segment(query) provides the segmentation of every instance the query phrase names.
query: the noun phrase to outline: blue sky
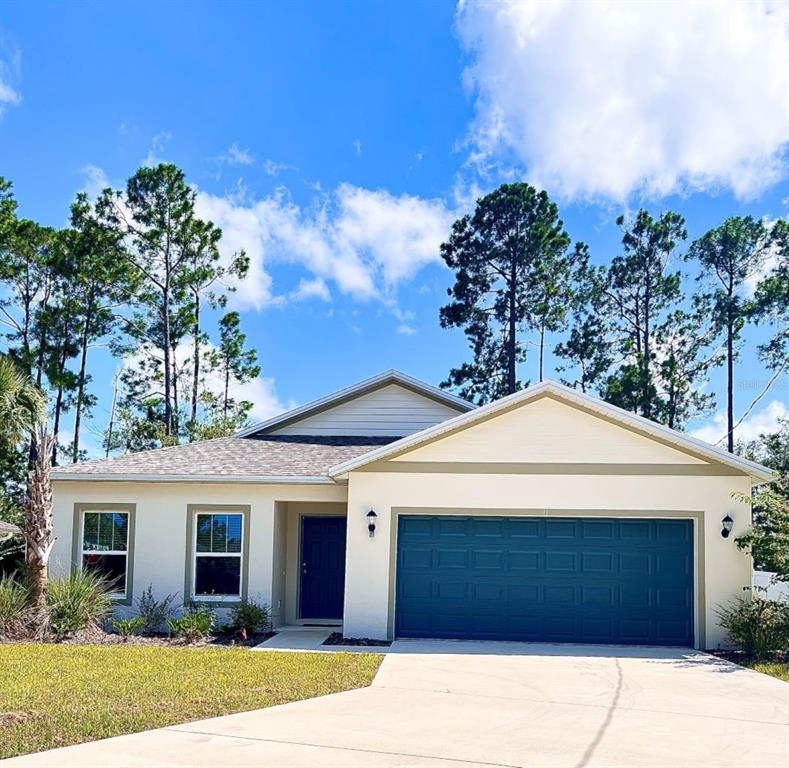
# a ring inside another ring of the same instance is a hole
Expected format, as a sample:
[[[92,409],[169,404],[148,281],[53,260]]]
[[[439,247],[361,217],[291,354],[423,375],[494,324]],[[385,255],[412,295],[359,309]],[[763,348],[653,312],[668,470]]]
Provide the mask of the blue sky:
[[[259,418],[393,366],[436,384],[468,355],[462,334],[441,330],[436,317],[452,277],[438,262],[438,246],[455,216],[468,210],[475,197],[506,180],[528,180],[546,188],[559,204],[571,237],[588,242],[596,260],[609,260],[619,249],[614,218],[643,204],[655,212],[674,208],[687,218],[691,239],[733,214],[779,217],[787,213],[786,147],[789,140],[788,26],[786,4],[741,4],[714,11],[702,6],[573,4],[463,5],[436,2],[144,3],[131,4],[4,2],[0,11],[0,174],[13,181],[22,215],[62,226],[76,191],[120,184],[141,164],[165,160],[179,164],[199,191],[200,211],[224,227],[226,248],[246,247],[254,270],[235,298],[251,343],[258,349],[264,377],[250,388]],[[737,408],[745,408],[766,374],[753,356],[759,331],[750,332],[738,378]],[[758,408],[742,436],[774,423],[789,401],[789,385],[782,379]],[[98,349],[99,379],[111,380],[114,363]],[[109,405],[105,384],[94,426],[102,428]],[[713,417],[692,427],[713,440],[717,428]],[[532,356],[521,376],[534,378],[537,362]]]

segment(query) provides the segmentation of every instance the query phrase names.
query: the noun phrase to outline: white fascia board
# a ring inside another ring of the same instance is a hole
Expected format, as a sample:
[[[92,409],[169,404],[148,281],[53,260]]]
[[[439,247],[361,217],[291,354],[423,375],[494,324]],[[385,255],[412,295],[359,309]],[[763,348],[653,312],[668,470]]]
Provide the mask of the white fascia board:
[[[679,432],[553,381],[548,380],[446,421],[337,465],[329,469],[328,474],[336,478],[348,472],[407,449],[414,448],[430,439],[468,425],[520,402],[526,402],[546,393],[555,394],[558,398],[573,402],[588,410],[595,411],[623,425],[660,438],[681,450],[691,450],[711,460],[731,466],[749,475],[760,483],[770,482],[775,476],[773,471],[762,465],[732,454],[691,436]]]
[[[394,369],[390,369],[373,377],[366,379],[322,397],[236,432],[234,437],[246,437],[261,431],[271,429],[284,422],[290,422],[301,417],[332,407],[335,403],[353,398],[354,395],[376,387],[386,382],[400,383],[464,411],[469,411],[477,408],[473,404],[461,398]]]
[[[261,484],[294,485],[335,485],[336,481],[329,477],[323,476],[260,476],[252,475],[242,476],[208,475],[149,474],[141,473],[95,473],[64,472],[51,475],[53,482],[66,481],[138,482],[191,483]]]

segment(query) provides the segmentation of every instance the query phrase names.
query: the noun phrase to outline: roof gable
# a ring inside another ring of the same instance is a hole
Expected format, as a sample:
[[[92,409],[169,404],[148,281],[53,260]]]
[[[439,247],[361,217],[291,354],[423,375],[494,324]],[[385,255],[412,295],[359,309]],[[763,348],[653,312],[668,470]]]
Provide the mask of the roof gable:
[[[399,462],[436,462],[455,461],[501,463],[545,463],[584,464],[625,462],[629,464],[676,464],[723,467],[737,474],[748,474],[758,482],[768,482],[773,476],[768,468],[731,454],[680,432],[676,431],[552,381],[546,381],[470,412],[331,468],[329,474],[335,478],[378,461]],[[543,399],[553,401],[536,408],[526,407]]]
[[[238,437],[269,435],[359,435],[400,437],[418,432],[473,409],[473,405],[451,394],[397,371],[391,370],[240,431]]]
[[[556,463],[637,463],[704,464],[708,462],[571,405],[548,395],[526,402],[436,440],[398,454],[392,461],[424,462],[428,461]]]

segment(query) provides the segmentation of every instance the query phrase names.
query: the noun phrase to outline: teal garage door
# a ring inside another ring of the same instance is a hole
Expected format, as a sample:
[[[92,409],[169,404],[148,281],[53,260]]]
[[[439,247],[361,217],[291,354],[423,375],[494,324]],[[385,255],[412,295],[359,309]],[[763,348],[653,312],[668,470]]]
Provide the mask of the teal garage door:
[[[691,646],[693,642],[693,529],[691,520],[652,519],[443,516],[399,516],[398,527],[395,618],[395,636],[402,638],[444,638]]]

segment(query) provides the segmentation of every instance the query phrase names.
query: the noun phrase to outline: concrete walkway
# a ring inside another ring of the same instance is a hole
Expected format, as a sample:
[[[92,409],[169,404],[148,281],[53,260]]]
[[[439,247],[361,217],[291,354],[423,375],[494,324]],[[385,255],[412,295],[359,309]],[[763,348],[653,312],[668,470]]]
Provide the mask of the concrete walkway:
[[[86,744],[6,761],[11,766],[134,767],[151,766],[367,766],[449,768],[505,766],[661,768],[720,767],[786,768],[789,763],[789,684],[695,652],[664,649],[448,642],[395,642],[371,687],[295,703]]]

